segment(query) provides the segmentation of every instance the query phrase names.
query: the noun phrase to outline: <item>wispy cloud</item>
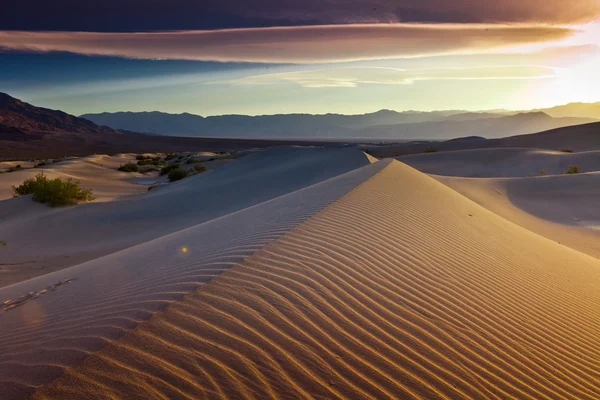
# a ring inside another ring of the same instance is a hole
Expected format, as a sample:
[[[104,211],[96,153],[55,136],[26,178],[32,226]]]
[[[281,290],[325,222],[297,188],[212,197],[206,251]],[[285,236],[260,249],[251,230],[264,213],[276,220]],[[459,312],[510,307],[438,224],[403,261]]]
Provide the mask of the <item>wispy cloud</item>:
[[[254,75],[243,78],[209,82],[215,84],[248,85],[266,85],[286,83],[291,83],[310,88],[349,87],[355,87],[362,84],[406,85],[425,80],[467,80],[534,79],[551,78],[556,76],[554,68],[542,66],[498,66],[496,67],[466,68],[434,68],[410,70],[378,67],[353,67],[278,73]]]
[[[0,31],[0,47],[33,51],[63,51],[82,54],[116,56],[147,59],[178,59],[231,62],[295,63],[314,63],[400,57],[413,57],[452,54],[464,54],[501,51],[512,46],[536,43],[544,43],[566,38],[576,31],[570,28],[541,25],[434,24],[357,24],[317,26],[261,28],[204,31],[148,32],[136,33],[52,32]]]
[[[0,15],[0,29],[21,30],[43,29],[48,30],[123,32],[128,31],[213,29],[274,26],[335,24],[344,23],[388,23],[411,22],[452,23],[519,23],[574,24],[592,20],[600,16],[600,2],[596,0],[503,0],[499,1],[479,0],[224,0],[54,0],[22,0],[18,1],[4,1]]]

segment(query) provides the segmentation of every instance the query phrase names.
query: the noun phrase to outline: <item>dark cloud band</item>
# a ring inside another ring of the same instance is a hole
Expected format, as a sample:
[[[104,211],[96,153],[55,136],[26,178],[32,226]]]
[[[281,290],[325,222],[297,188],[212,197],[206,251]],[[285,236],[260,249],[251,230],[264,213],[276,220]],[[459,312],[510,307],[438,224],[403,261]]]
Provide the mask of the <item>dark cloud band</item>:
[[[0,12],[0,30],[54,30],[115,32],[157,30],[196,30],[277,26],[359,23],[427,22],[438,23],[526,23],[567,24],[593,20],[600,15],[600,2],[596,0],[512,0],[494,1],[468,0],[252,0],[29,0],[5,1]]]
[[[563,38],[574,32],[567,28],[544,26],[461,24],[357,24],[351,25],[262,28],[207,31],[193,31],[129,33],[51,32],[36,32],[6,31],[0,32],[0,46],[11,49],[38,51],[63,51],[82,54],[119,56],[131,58],[280,63],[307,63],[402,57],[414,57],[444,54],[461,54],[492,51],[516,45],[546,42]]]

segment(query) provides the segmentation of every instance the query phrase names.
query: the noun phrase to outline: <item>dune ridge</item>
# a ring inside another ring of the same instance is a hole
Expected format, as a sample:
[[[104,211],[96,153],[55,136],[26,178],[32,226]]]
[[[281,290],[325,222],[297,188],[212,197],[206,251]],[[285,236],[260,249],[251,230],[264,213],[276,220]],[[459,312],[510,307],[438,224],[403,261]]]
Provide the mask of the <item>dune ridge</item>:
[[[288,147],[269,149],[245,156],[217,169],[157,188],[149,192],[142,185],[143,194],[118,201],[81,204],[76,207],[50,208],[36,204],[27,198],[10,199],[0,202],[0,236],[10,244],[2,250],[4,264],[0,270],[0,287],[34,277],[41,274],[83,263],[166,235],[270,200],[340,175],[371,163],[364,153],[354,148],[310,148]]]
[[[600,259],[600,219],[598,215],[598,202],[600,198],[600,172],[573,175],[562,175],[528,178],[471,178],[436,176],[432,177],[500,216],[525,228],[564,245]]]
[[[446,176],[475,177],[479,178],[496,177],[517,177],[540,176],[541,172],[545,175],[552,175],[563,174],[567,171],[570,165],[579,165],[584,172],[600,171],[600,150],[569,153],[558,151],[524,148],[486,148],[484,149],[462,150],[410,155],[398,157],[399,160],[425,173]]]
[[[279,399],[311,398],[534,399],[597,399],[600,395],[600,312],[600,261],[551,241],[502,218],[422,173],[395,161],[361,185],[310,218],[212,280],[89,357],[80,367],[68,369],[53,383],[39,388],[31,398],[230,398]]]
[[[178,300],[229,267],[278,237],[369,178],[387,165],[388,160],[366,166],[256,205],[77,266],[72,267],[0,289],[0,301],[19,299],[24,295],[46,289],[66,280],[74,280],[57,288],[0,314],[0,393],[12,399],[25,398],[37,387],[50,382],[64,371],[83,361],[89,354],[102,348],[172,302]]]

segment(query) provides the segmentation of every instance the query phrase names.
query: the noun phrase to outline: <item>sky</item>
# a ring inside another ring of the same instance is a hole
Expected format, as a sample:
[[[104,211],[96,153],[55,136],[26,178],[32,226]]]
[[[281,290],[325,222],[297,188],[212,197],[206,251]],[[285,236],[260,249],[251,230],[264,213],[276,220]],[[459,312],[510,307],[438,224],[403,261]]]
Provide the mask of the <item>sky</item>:
[[[0,17],[0,91],[36,105],[58,109],[77,115],[94,112],[139,111],[189,112],[201,115],[301,113],[329,113],[360,114],[384,109],[403,110],[446,110],[535,109],[573,102],[600,102],[600,0],[502,0],[195,0],[20,0],[3,5]]]

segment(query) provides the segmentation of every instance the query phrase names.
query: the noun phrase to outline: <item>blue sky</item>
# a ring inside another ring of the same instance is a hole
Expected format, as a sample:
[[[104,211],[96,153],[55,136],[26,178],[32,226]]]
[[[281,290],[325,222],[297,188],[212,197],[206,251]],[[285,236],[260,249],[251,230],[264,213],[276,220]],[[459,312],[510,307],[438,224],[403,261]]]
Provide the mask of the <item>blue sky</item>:
[[[474,110],[502,108],[521,109],[544,107],[576,101],[600,101],[600,84],[596,71],[600,69],[600,7],[595,0],[555,1],[550,14],[548,2],[510,0],[498,6],[467,0],[450,3],[439,0],[406,1],[385,0],[340,2],[335,0],[286,1],[256,0],[191,1],[91,0],[84,5],[68,0],[42,2],[27,0],[10,3],[0,18],[0,90],[29,102],[77,114],[107,111],[142,111],[189,112],[203,115],[291,113],[295,112],[356,114],[384,109],[407,110],[461,109]],[[21,18],[26,9],[33,10],[27,18]]]

